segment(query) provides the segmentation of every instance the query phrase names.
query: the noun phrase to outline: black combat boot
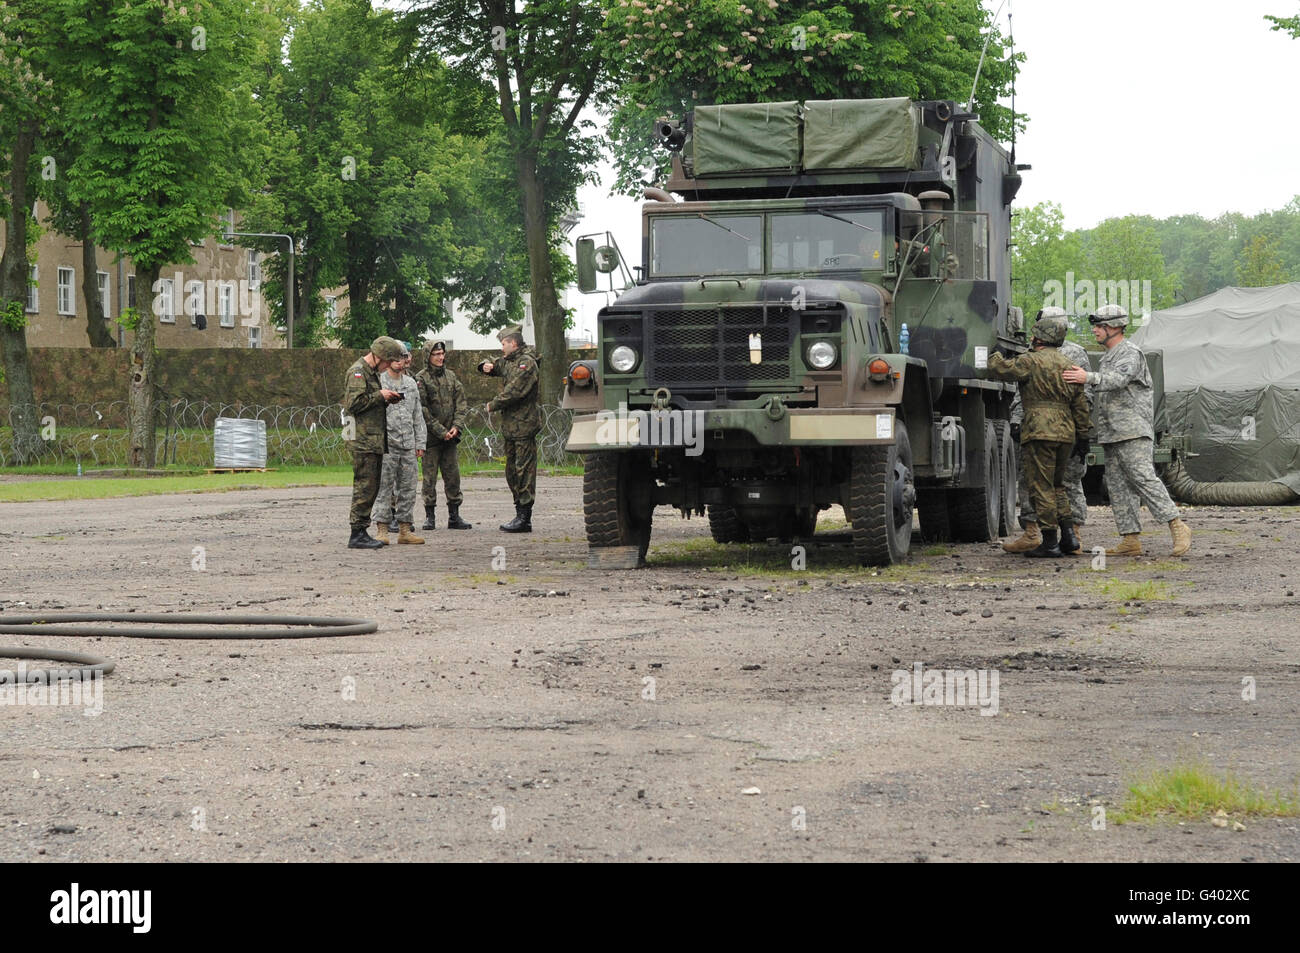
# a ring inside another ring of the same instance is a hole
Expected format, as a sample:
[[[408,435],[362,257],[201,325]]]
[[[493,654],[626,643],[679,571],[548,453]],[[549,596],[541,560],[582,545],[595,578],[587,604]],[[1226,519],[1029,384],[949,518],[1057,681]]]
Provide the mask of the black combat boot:
[[[1042,528],[1042,541],[1037,548],[1025,552],[1025,556],[1033,558],[1041,558],[1045,557],[1060,558],[1062,554],[1058,544],[1058,531],[1054,528]]]
[[[1081,550],[1081,544],[1074,532],[1074,527],[1072,523],[1068,522],[1063,522],[1059,524],[1060,534],[1060,544],[1059,548],[1062,555],[1077,555]]]
[[[472,525],[460,518],[459,513],[459,504],[452,504],[448,503],[448,528],[453,529],[461,529],[465,530],[472,529]]]
[[[506,524],[502,524],[499,528],[503,531],[511,533],[520,533],[531,532],[531,506],[526,506],[516,505],[516,514],[515,518]]]
[[[432,530],[436,529],[435,510],[431,507],[426,507],[426,518],[421,528],[423,530]]]
[[[348,544],[348,548],[362,549],[378,549],[383,548],[383,543],[369,536],[366,530],[366,526],[352,527],[351,536]]]

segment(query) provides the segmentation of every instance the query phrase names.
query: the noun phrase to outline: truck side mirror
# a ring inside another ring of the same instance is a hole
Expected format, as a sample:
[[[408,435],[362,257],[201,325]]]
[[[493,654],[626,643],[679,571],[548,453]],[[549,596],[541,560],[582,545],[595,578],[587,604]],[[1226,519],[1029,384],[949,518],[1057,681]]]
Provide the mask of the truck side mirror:
[[[579,238],[576,243],[576,255],[577,279],[579,290],[583,293],[590,293],[597,290],[597,276],[595,246],[594,240],[590,238]]]

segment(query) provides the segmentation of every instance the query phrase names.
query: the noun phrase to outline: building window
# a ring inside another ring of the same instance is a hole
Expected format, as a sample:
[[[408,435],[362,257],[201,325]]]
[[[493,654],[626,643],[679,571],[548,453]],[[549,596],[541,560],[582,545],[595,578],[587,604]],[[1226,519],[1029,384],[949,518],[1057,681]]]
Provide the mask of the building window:
[[[218,311],[221,328],[231,328],[235,327],[234,313],[235,283],[223,281],[218,283]]]
[[[260,258],[259,252],[253,249],[248,249],[248,282],[250,290],[257,290],[260,286],[261,277]]]
[[[157,294],[154,305],[154,309],[161,323],[175,323],[175,310],[174,287],[173,279],[164,278],[159,280],[157,287]]]
[[[75,272],[73,268],[67,267],[59,267],[57,271],[57,310],[60,315],[75,315],[75,297],[73,293],[73,287],[75,279]]]
[[[235,218],[233,208],[229,208],[221,216],[219,220],[221,235],[219,242],[223,247],[234,247],[231,239],[226,236],[235,231]]]
[[[27,312],[39,312],[38,274],[38,266],[34,264],[30,266],[26,308]]]
[[[249,348],[261,348],[261,328],[258,326],[249,326]]]
[[[200,318],[206,318],[205,297],[205,291],[203,282],[196,280],[191,280],[185,283],[185,294],[184,313],[191,319],[191,326],[200,326]],[[206,320],[201,323],[206,325]]]
[[[136,276],[132,274],[127,276],[127,307],[132,308],[136,308]]]
[[[110,275],[107,272],[97,271],[98,291],[104,319],[110,319],[111,312]]]

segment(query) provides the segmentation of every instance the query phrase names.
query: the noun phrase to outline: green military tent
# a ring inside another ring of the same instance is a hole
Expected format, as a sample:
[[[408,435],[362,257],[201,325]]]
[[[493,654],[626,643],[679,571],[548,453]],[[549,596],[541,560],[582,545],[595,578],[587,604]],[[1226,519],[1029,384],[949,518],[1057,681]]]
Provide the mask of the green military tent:
[[[1300,282],[1260,288],[1225,288],[1183,305],[1156,312],[1132,338],[1140,348],[1162,350],[1169,432],[1187,434],[1191,451],[1184,463],[1186,477],[1198,484],[1254,484],[1266,499],[1212,498],[1198,499],[1190,492],[1183,494],[1190,502],[1286,502],[1300,494],[1300,286]],[[1170,483],[1178,491],[1177,477]]]

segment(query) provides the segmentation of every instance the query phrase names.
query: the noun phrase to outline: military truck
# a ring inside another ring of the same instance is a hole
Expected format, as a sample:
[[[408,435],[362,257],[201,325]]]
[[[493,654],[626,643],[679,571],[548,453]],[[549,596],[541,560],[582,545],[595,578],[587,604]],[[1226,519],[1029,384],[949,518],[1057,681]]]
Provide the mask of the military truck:
[[[863,564],[884,565],[905,559],[912,541],[914,508],[926,540],[986,541],[1006,533],[1015,516],[1017,476],[1008,420],[1014,385],[983,378],[990,351],[1024,349],[1023,316],[1009,304],[1010,208],[1024,169],[958,103],[894,98],[701,106],[680,121],[661,120],[656,134],[672,155],[672,176],[662,189],[647,189],[642,219],[642,263],[597,318],[597,357],[569,367],[563,405],[576,411],[567,447],[585,455],[584,509],[589,545],[635,547],[644,560],[657,505],[706,516],[717,542],[810,537],[819,511],[840,503],[850,524],[855,554]],[[598,291],[599,276],[625,267],[616,244],[582,235],[576,246],[580,290]]]

